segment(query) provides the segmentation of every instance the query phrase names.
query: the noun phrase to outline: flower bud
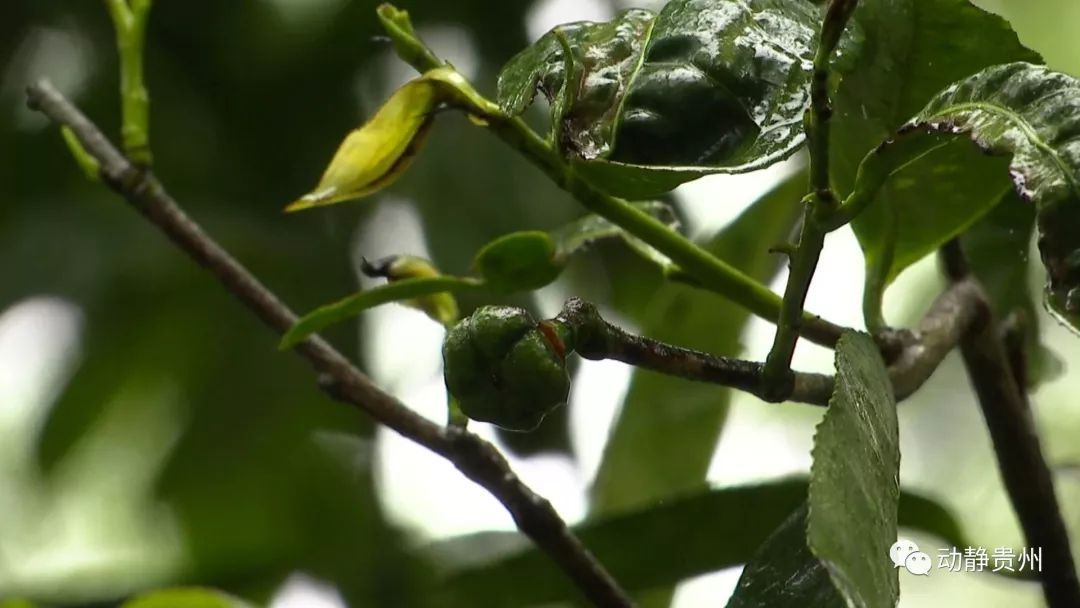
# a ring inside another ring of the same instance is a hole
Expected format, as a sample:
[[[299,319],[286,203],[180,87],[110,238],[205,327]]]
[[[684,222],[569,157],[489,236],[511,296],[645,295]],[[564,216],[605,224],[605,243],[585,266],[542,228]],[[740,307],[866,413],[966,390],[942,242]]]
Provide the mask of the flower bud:
[[[565,402],[569,392],[570,382],[565,365],[565,349],[558,329],[548,324],[538,323],[523,309],[511,307],[485,306],[448,331],[443,350],[445,379],[448,390],[458,401],[462,411],[471,419],[491,423],[511,431],[530,431],[538,426],[546,414]]]

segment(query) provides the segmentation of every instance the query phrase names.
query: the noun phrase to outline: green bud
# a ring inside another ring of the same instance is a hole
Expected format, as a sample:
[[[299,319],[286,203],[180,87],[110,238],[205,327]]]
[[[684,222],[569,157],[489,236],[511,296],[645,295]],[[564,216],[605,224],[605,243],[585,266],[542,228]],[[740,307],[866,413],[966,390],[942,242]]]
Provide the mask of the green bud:
[[[457,399],[461,409],[471,419],[491,423],[511,431],[530,431],[536,428],[547,414],[567,401],[570,383],[565,364],[565,348],[557,329],[549,324],[539,323],[523,309],[511,307],[485,306],[456,325],[448,332],[443,349],[445,381],[449,392]]]

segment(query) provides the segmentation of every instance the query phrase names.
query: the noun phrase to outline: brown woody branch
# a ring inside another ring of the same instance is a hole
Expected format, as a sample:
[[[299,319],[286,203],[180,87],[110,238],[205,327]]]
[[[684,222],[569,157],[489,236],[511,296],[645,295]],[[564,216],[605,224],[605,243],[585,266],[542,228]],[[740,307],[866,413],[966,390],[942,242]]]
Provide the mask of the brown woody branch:
[[[625,607],[633,605],[627,594],[571,531],[546,499],[536,494],[519,479],[495,446],[464,430],[436,425],[417,414],[378,387],[334,348],[315,335],[295,348],[319,375],[319,385],[334,398],[358,407],[377,421],[451,461],[467,477],[490,492],[509,511],[521,531],[534,541],[596,606]],[[100,163],[101,178],[163,232],[182,250],[217,278],[222,285],[276,333],[283,334],[298,318],[284,303],[187,216],[151,173],[138,169],[110,143],[97,127],[46,80],[28,87],[28,104],[58,125],[70,128],[87,152]]]
[[[646,369],[691,380],[719,384],[751,393],[767,401],[792,401],[827,406],[832,394],[834,381],[833,376],[795,371],[790,393],[780,394],[769,390],[762,363],[716,355],[674,345],[629,333],[603,319],[594,305],[573,297],[566,302],[556,321],[568,324],[574,331],[574,350],[586,359],[613,359]],[[898,350],[888,370],[897,400],[905,399],[921,387],[960,340],[975,318],[982,293],[973,280],[961,280],[952,285],[937,298],[913,332],[888,337],[887,343]]]
[[[1074,608],[1080,605],[1080,586],[1072,556],[1068,533],[1056,498],[1051,470],[1045,461],[1024,390],[1015,373],[1014,365],[1000,336],[988,301],[979,288],[980,297],[975,308],[976,317],[960,343],[963,360],[980,405],[992,442],[1002,480],[1029,547],[1042,549],[1039,577],[1047,604],[1050,608]],[[943,247],[941,257],[948,277],[955,282],[971,281],[970,270],[959,244],[954,241]]]

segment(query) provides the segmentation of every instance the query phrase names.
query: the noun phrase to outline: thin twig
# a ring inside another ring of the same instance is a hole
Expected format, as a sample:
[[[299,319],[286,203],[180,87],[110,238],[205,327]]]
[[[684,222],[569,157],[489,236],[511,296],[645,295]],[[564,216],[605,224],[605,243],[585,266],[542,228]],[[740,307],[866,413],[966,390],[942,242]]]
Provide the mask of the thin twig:
[[[706,353],[631,334],[603,319],[594,305],[578,298],[570,298],[554,321],[567,325],[574,334],[574,350],[586,359],[611,359],[672,376],[727,386],[751,393],[766,401],[791,401],[823,406],[828,405],[834,386],[833,376],[793,371],[793,385],[789,394],[780,399],[769,388],[762,363]],[[902,349],[888,368],[897,401],[908,398],[925,383],[975,320],[982,292],[973,280],[961,280],[950,286],[933,303],[914,332],[905,334]]]
[[[330,345],[315,335],[295,348],[319,375],[319,384],[332,397],[360,408],[380,423],[451,461],[459,470],[498,499],[511,514],[519,529],[536,543],[596,606],[631,607],[631,599],[571,531],[546,499],[533,492],[513,473],[504,457],[492,445],[461,429],[441,427],[423,418],[380,389]],[[99,129],[49,83],[44,80],[27,88],[29,104],[50,118],[56,124],[70,128],[87,152],[100,163],[102,179],[169,237],[181,249],[215,276],[222,285],[275,332],[282,335],[298,318],[277,297],[186,215],[151,173],[139,170],[108,141]]]
[[[791,363],[798,339],[807,330],[803,325],[805,300],[822,251],[827,230],[825,226],[828,217],[836,208],[837,202],[831,186],[829,167],[829,138],[832,107],[828,92],[828,82],[831,58],[857,4],[857,0],[832,0],[823,21],[814,58],[811,85],[811,102],[804,119],[810,162],[810,193],[807,197],[799,243],[790,257],[790,269],[776,325],[774,340],[765,364],[765,374],[770,388],[776,398],[783,398],[787,392],[794,389],[794,378]]]
[[[977,319],[961,341],[961,351],[968,375],[975,391],[989,431],[1002,480],[1029,547],[1042,549],[1039,577],[1049,608],[1074,608],[1080,605],[1080,586],[1071,552],[1068,533],[1055,494],[1052,474],[1042,454],[1039,439],[1022,387],[1015,376],[1005,348],[996,330],[993,314],[986,298],[982,295]],[[968,265],[959,244],[953,241],[941,250],[947,276],[954,281],[971,280]]]

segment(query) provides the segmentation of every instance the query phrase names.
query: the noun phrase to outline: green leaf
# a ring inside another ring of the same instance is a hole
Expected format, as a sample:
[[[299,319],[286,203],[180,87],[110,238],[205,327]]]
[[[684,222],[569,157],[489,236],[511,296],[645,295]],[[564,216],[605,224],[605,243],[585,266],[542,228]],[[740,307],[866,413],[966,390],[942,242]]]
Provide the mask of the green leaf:
[[[804,139],[801,122],[808,103],[814,39],[819,19],[817,8],[802,0],[672,0],[658,14],[638,9],[626,11],[609,23],[578,22],[557,27],[506,64],[499,78],[498,101],[508,114],[521,114],[539,89],[550,100],[554,140],[563,155],[577,162],[575,168],[611,194],[638,199],[655,197],[682,183],[711,173],[739,173],[763,168],[792,154]]]
[[[594,514],[625,509],[697,487],[704,479],[726,416],[731,393],[723,387],[696,383],[635,368],[621,410],[613,426],[593,487],[590,504]],[[708,292],[669,282],[656,289],[645,316],[638,321],[644,335],[708,352],[735,356],[741,349],[740,337],[749,316],[745,310]],[[799,171],[765,195],[705,245],[708,250],[740,270],[761,281],[768,281],[782,264],[782,258],[769,252],[770,245],[787,239],[799,211],[798,201],[805,191],[806,174]]]
[[[899,138],[871,153],[864,165],[856,190],[864,188],[862,180],[872,173],[891,175],[874,198],[874,203],[854,219],[853,228],[866,257],[867,283],[883,290],[905,268],[916,262],[968,228],[1002,199],[1010,186],[1003,180],[985,179],[985,172],[1005,174],[1008,164],[1002,159],[987,158],[971,145],[942,135],[929,135],[921,138]],[[871,168],[870,164],[880,164],[888,168],[883,170]]]
[[[671,585],[691,577],[744,563],[757,553],[762,543],[806,500],[808,482],[805,477],[737,487],[700,490],[641,508],[602,517],[574,527],[576,533],[618,580],[634,593]],[[527,543],[519,533],[475,534],[439,543],[428,549],[443,564],[459,564],[449,572],[443,589],[449,605],[474,606],[523,606],[576,599],[579,593],[545,555]],[[900,521],[903,526],[933,534],[955,547],[975,544],[961,533],[959,524],[945,508],[929,498],[904,492],[901,497]],[[802,546],[806,543],[803,525],[800,532]],[[881,561],[890,566],[886,553],[881,554]]]
[[[356,293],[337,302],[320,307],[299,319],[296,324],[285,333],[279,344],[279,348],[283,350],[291,348],[313,334],[327,327],[351,318],[363,311],[376,306],[392,302],[408,300],[445,292],[471,289],[481,286],[480,282],[475,279],[443,275],[445,276],[421,277],[400,280]]]
[[[852,190],[859,164],[863,158],[922,108],[938,92],[954,82],[989,66],[1016,61],[1042,62],[1038,54],[1022,46],[1006,21],[973,5],[967,0],[861,0],[852,20],[862,29],[864,40],[859,61],[844,75],[833,98],[834,110],[831,140],[832,149],[830,166],[835,187],[845,196]],[[962,35],[958,32],[970,32],[978,35]]]
[[[795,510],[764,542],[744,569],[727,608],[840,608],[846,606],[842,596],[838,593],[831,580],[827,568],[811,553],[806,541],[807,507],[805,503]]]
[[[1045,295],[1047,306],[1060,320],[1074,328],[1080,328],[1080,229],[1080,88],[1079,80],[1029,63],[1019,62],[990,68],[951,85],[932,99],[901,131],[894,140],[867,157],[862,167],[866,173],[887,173],[893,186],[908,178],[908,168],[895,169],[906,158],[895,149],[907,150],[931,143],[937,151],[947,150],[966,155],[965,161],[928,166],[938,173],[938,180],[918,183],[910,200],[878,202],[854,225],[865,247],[882,237],[882,212],[893,214],[899,235],[891,269],[878,268],[888,281],[903,265],[929,253],[983,215],[1012,188],[1027,203],[1036,207],[1040,252],[1048,273]],[[935,195],[941,182],[972,186],[979,195],[965,201],[958,190],[950,200]],[[955,202],[960,212],[951,213],[947,220],[925,216],[931,209]],[[975,150],[983,151],[988,158],[974,158]],[[888,169],[866,169],[881,164]]]
[[[896,571],[885,555],[897,536],[899,489],[898,481],[900,456],[896,408],[888,373],[874,341],[867,335],[848,331],[841,337],[836,350],[836,388],[825,415],[815,434],[811,475],[808,493],[807,540],[810,550],[825,566],[834,585],[850,606],[895,606],[899,596],[899,585]]]
[[[954,82],[988,66],[1015,61],[1041,62],[1037,54],[1023,47],[1005,20],[972,5],[968,0],[863,0],[858,6],[852,20],[861,27],[865,40],[858,63],[842,79],[833,98],[834,113],[831,141],[830,168],[833,185],[840,196],[848,196],[854,189],[860,162],[915,114],[939,91]],[[882,292],[900,271],[924,255],[926,243],[940,244],[970,226],[1000,198],[1005,191],[977,175],[957,175],[956,167],[963,167],[977,155],[966,146],[947,145],[922,149],[923,157],[904,169],[902,179],[889,184],[877,195],[877,203],[861,215],[854,226],[867,260],[867,296]],[[919,209],[919,213],[909,216],[901,209]],[[960,35],[956,33],[977,31],[978,35]]]
[[[252,605],[237,598],[215,590],[197,587],[186,587],[184,588],[174,588],[154,591],[140,596],[124,603],[120,608],[248,608]]]

